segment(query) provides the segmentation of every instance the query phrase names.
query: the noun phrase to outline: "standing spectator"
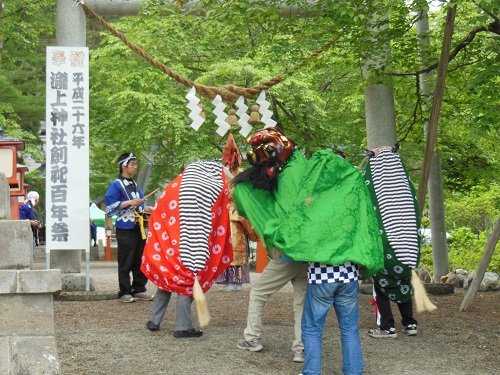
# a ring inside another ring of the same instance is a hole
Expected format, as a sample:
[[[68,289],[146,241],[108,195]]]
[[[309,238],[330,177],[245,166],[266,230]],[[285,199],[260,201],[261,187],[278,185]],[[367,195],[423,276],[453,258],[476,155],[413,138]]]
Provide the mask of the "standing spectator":
[[[90,228],[91,238],[92,246],[97,246],[97,227],[94,221],[91,221]]]
[[[27,194],[27,198],[24,202],[22,206],[20,206],[19,211],[20,220],[29,220],[33,234],[33,242],[34,246],[39,246],[38,239],[38,229],[42,226],[36,214],[36,210],[35,206],[39,204],[39,195],[36,191],[32,191]]]
[[[144,205],[144,193],[134,180],[138,167],[137,157],[132,153],[126,152],[118,157],[119,174],[117,178],[111,182],[105,194],[106,212],[109,217],[116,215],[116,237],[118,245],[118,263],[119,297],[120,302],[133,302],[137,300],[153,300],[146,292],[147,277],[140,271],[142,256],[146,240],[143,217],[144,212],[150,212],[153,208]],[[130,275],[132,273],[132,281]]]

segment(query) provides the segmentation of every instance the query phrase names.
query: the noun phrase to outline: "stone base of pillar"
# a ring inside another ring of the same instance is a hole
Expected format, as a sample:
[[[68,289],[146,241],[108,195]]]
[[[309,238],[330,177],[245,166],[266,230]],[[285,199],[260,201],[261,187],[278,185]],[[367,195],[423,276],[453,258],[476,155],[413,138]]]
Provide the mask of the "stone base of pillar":
[[[0,270],[0,309],[1,313],[0,326],[0,374],[24,374],[29,375],[42,374],[53,375],[60,374],[60,367],[55,339],[53,294],[61,291],[61,274],[59,270]]]
[[[82,250],[50,250],[50,269],[60,269],[62,274],[69,273],[81,273],[81,264]]]
[[[25,336],[21,337],[12,336],[8,337],[0,337],[0,374],[21,374],[32,375],[39,374],[56,375],[61,374],[60,369],[60,364],[57,355],[56,343],[54,336],[48,336],[44,337],[38,336]]]
[[[82,291],[86,291],[86,273],[63,273],[62,276],[62,291],[67,292]],[[95,291],[95,285],[94,281],[92,277],[90,277],[90,291]]]

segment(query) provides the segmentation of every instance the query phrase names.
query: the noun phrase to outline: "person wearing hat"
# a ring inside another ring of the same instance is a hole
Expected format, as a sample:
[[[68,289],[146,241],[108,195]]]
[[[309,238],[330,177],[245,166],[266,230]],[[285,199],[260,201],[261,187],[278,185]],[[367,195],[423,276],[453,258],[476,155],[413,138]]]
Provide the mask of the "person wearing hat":
[[[127,152],[120,155],[118,159],[119,173],[118,177],[111,182],[105,194],[106,213],[109,217],[116,216],[116,236],[118,247],[118,257],[119,301],[128,303],[141,300],[152,300],[151,296],[146,293],[147,278],[140,270],[143,251],[146,241],[146,235],[144,227],[144,212],[150,212],[152,208],[144,205],[144,193],[134,179],[136,175],[138,167],[137,157],[132,152]]]
[[[26,199],[19,209],[19,214],[20,220],[29,220],[33,232],[34,244],[36,246],[38,246],[38,229],[42,226],[37,216],[35,207],[39,202],[39,195],[36,191],[32,191],[27,194]]]

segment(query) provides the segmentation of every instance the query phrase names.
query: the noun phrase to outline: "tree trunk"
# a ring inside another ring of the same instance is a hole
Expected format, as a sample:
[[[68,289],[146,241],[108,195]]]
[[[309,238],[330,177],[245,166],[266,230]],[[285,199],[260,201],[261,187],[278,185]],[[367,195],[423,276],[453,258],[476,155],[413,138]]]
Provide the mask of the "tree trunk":
[[[433,264],[434,268],[433,279],[434,282],[439,282],[440,278],[448,273],[448,254],[444,207],[444,203],[440,157],[439,149],[437,147],[433,150],[431,168],[427,187],[429,192],[429,205],[431,229],[431,240],[433,255]],[[421,11],[419,15],[419,20],[416,25],[419,42],[419,51],[421,67],[426,67],[430,62],[429,49],[430,51],[429,29],[427,11]],[[420,76],[420,85],[421,95],[424,99],[424,103],[422,107],[424,112],[431,106],[433,93],[430,88],[435,86],[432,73],[425,73]],[[428,125],[428,120],[424,125],[425,134],[427,135]]]
[[[391,52],[389,43],[379,46],[379,33],[388,27],[387,15],[373,12],[371,16],[370,32],[373,43],[373,49],[367,52],[367,56],[364,68],[364,75],[367,81],[367,85],[364,91],[367,138],[367,144],[369,149],[387,146],[393,147],[396,142],[396,130],[395,117],[394,94],[392,80],[389,75],[385,76],[382,73],[390,61]],[[383,1],[378,1],[373,4],[374,8],[384,9]]]
[[[468,290],[460,307],[459,306],[459,311],[466,311],[472,304],[483,278],[487,268],[490,262],[497,243],[499,239],[500,235],[500,218],[498,218],[495,225],[492,233],[488,240],[482,259],[479,265],[474,278]]]

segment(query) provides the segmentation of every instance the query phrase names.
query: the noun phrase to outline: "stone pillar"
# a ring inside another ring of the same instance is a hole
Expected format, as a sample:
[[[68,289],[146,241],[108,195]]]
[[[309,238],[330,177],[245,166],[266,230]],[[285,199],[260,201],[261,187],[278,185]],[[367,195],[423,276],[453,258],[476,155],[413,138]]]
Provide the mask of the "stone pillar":
[[[84,11],[81,6],[75,6],[74,1],[66,0],[56,0],[56,46],[70,46],[79,47],[86,46],[86,16]],[[86,274],[81,272],[82,250],[77,249],[59,250],[46,249],[50,252],[50,263],[46,266],[55,269],[60,269],[63,275],[62,282],[64,291],[82,291],[86,290]],[[136,15],[140,7],[142,0],[88,0],[85,2],[99,14],[104,15],[115,15],[119,16],[128,15]],[[90,280],[90,291],[94,290],[93,280]]]
[[[32,232],[29,222],[25,220],[6,220],[0,219],[0,374],[12,375],[19,374],[31,375],[40,374],[60,374],[60,368],[55,339],[53,294],[61,290],[61,270],[32,270]],[[0,176],[0,212],[6,209],[4,195],[6,180]]]
[[[10,188],[5,174],[0,172],[0,220],[6,220],[10,219]]]

